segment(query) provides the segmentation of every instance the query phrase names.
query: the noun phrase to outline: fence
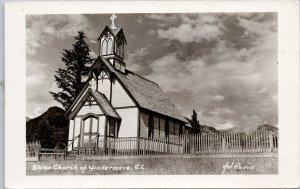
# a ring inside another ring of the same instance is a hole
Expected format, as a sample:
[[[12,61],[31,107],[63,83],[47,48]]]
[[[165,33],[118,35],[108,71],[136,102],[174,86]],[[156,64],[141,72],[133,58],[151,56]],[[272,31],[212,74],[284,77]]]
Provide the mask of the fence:
[[[107,137],[106,142],[103,136],[99,137],[91,143],[83,144],[75,150],[78,150],[78,155],[84,156],[85,155],[91,156],[108,155],[143,155],[166,154],[205,154],[228,153],[254,153],[277,152],[278,148],[278,132],[261,131],[250,133],[211,133],[193,134],[178,136],[180,135],[158,138],[138,138],[134,137],[118,138],[113,138]]]
[[[39,141],[34,141],[36,142],[28,142],[26,145],[26,161],[37,161],[38,159],[39,149],[40,151],[41,146]]]
[[[38,141],[34,141],[36,142],[30,142],[26,144],[26,157],[38,157],[39,150],[41,147],[40,142]]]

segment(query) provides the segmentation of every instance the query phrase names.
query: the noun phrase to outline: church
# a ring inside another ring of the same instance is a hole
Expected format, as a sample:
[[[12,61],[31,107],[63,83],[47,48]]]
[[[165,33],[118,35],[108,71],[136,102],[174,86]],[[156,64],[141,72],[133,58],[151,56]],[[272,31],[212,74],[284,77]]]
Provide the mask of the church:
[[[117,28],[114,23],[115,15],[111,17],[112,23],[110,27],[106,26],[100,35],[98,39],[100,45],[99,54],[90,68],[85,86],[68,109],[67,114],[70,120],[69,125],[69,133],[68,138],[69,144],[68,151],[71,151],[80,146],[93,142],[95,138],[102,137],[105,143],[108,137],[113,138],[124,138],[128,137],[141,138],[165,138],[176,135],[177,136],[188,133],[189,126],[186,120],[175,107],[163,91],[158,84],[128,70],[124,61],[125,47],[127,42],[122,28]]]

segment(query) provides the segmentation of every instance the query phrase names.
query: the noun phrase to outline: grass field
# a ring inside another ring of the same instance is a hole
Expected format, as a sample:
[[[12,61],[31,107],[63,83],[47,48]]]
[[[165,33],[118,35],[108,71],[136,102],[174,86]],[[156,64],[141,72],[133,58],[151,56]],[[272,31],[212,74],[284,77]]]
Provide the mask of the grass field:
[[[136,157],[113,159],[85,160],[61,160],[63,161],[46,160],[39,162],[27,162],[27,175],[107,175],[123,174],[150,175],[154,175],[159,174],[166,175],[183,174],[181,175],[202,174],[277,174],[278,170],[278,158],[273,156],[267,157],[248,157],[244,156],[240,157],[236,156],[230,157],[196,156],[186,157],[171,157]]]

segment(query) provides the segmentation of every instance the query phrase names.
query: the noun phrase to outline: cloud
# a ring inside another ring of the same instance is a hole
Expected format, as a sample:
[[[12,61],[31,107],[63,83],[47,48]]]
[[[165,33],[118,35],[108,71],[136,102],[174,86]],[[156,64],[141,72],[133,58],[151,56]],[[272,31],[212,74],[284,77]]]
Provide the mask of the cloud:
[[[62,107],[56,102],[55,102],[51,96],[48,91],[53,91],[57,92],[59,90],[58,89],[55,84],[49,77],[47,70],[49,66],[46,64],[41,62],[35,61],[31,61],[27,60],[26,67],[27,72],[26,75],[27,75],[26,80],[26,102],[27,116],[33,118],[40,115],[42,113],[47,110],[50,106],[54,106],[54,105]]]
[[[215,95],[217,96],[212,96],[211,99],[215,101],[222,101],[226,98],[224,96],[220,95]]]
[[[205,24],[218,23],[221,33],[211,38],[211,39],[218,38],[208,52],[194,56],[190,59],[183,59],[184,55],[183,51],[171,52],[151,62],[150,67],[152,71],[147,77],[156,82],[165,90],[175,92],[187,90],[192,90],[192,95],[189,100],[193,101],[194,105],[184,105],[184,99],[178,107],[184,107],[185,109],[197,107],[196,111],[201,112],[201,122],[218,127],[240,126],[247,127],[255,126],[258,121],[267,122],[273,125],[277,125],[277,63],[277,31],[273,29],[276,24],[276,18],[263,20],[264,16],[252,16],[237,17],[236,27],[242,28],[241,37],[245,35],[251,36],[251,40],[245,42],[239,48],[235,44],[236,42],[221,32],[235,32],[234,27],[227,28],[223,28],[222,20],[217,21],[218,17],[195,17],[193,22],[191,17],[186,17],[188,24],[184,23],[180,24],[179,27],[172,27],[166,31],[166,36],[160,36],[165,38],[177,40],[183,43],[189,42],[193,40],[200,41],[205,39],[200,35],[182,36],[178,34],[191,34],[186,30],[192,28],[192,23],[197,23],[201,19],[201,26],[205,26]],[[200,31],[201,29],[194,25],[195,31]],[[210,39],[209,34],[206,40]]]
[[[224,31],[223,32],[224,27],[221,21],[217,16],[209,14],[199,15],[194,15],[190,17],[187,15],[183,14],[180,18],[182,21],[182,23],[176,26],[165,29],[158,29],[157,32],[158,36],[169,40],[177,40],[183,43],[196,42],[200,43],[201,42],[205,40],[209,41],[212,40],[217,39]],[[152,15],[152,17],[157,17],[157,19],[161,19],[162,20],[161,16],[157,15]],[[168,21],[164,18],[164,22]],[[170,18],[174,19],[173,17]]]
[[[73,37],[77,35],[77,31],[83,30],[89,36],[96,36],[96,33],[91,29],[92,27],[89,22],[87,16],[83,15],[28,15],[27,17],[26,28],[26,51],[28,55],[36,55],[38,48],[46,46],[50,44],[58,39],[60,40],[64,40],[70,37]]]
[[[90,51],[89,53],[89,57],[93,59],[96,58],[97,58],[98,55],[93,51]]]
[[[126,64],[127,62],[127,67],[131,70],[136,72],[142,69],[143,69],[143,65],[142,58],[149,53],[147,49],[143,47],[144,48],[139,48],[137,49],[132,53],[127,52],[127,56],[125,60]]]

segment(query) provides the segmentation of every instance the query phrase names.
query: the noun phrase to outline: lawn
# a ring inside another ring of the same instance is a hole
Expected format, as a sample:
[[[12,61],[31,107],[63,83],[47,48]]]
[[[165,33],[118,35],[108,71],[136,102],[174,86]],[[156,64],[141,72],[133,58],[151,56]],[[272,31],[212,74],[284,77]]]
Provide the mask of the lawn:
[[[121,174],[152,175],[161,174],[164,175],[173,175],[180,174],[184,175],[199,174],[277,174],[278,170],[278,158],[273,156],[269,157],[248,157],[244,156],[240,157],[239,156],[225,157],[204,156],[176,157],[169,156],[167,157],[132,157],[128,158],[124,157],[115,159],[83,160],[63,160],[59,161],[49,160],[45,160],[38,162],[27,162],[27,175],[107,175]]]

